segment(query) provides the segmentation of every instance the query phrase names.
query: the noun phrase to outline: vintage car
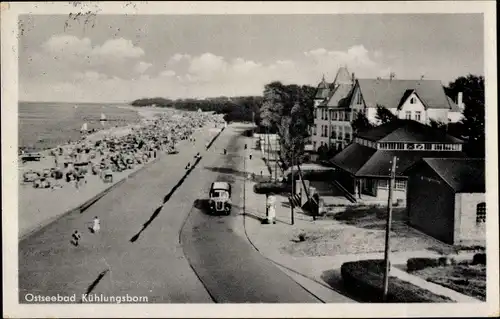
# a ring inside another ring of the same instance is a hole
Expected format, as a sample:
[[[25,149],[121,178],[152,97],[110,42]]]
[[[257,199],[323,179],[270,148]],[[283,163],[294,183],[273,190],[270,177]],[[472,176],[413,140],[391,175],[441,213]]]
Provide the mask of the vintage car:
[[[226,215],[230,215],[232,205],[231,200],[231,185],[227,182],[217,181],[219,182],[212,182],[209,195],[209,205],[210,213],[214,214],[217,213],[222,213]]]

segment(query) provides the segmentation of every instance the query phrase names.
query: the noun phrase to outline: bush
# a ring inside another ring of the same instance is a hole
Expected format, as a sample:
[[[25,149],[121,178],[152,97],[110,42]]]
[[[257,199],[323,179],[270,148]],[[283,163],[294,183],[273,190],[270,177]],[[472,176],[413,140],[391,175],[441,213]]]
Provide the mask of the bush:
[[[283,183],[277,182],[262,182],[254,185],[254,192],[258,194],[268,194],[272,192],[273,193],[286,193],[291,191],[291,186],[289,186]]]
[[[409,258],[407,262],[407,270],[411,272],[412,271],[416,271],[427,268],[431,267],[435,267],[439,266],[438,259],[436,258]]]
[[[363,299],[363,301],[370,302],[382,302],[383,288],[384,264],[383,260],[361,260],[363,261],[350,262],[344,263],[341,267],[341,273],[344,284],[347,290]],[[405,303],[418,302],[454,302],[446,297],[438,295],[396,277],[391,276],[389,280],[388,296],[387,302]]]
[[[407,270],[411,272],[421,270],[426,268],[433,267],[448,266],[456,264],[456,262],[454,258],[450,257],[441,257],[437,258],[412,258],[408,259],[407,264]]]
[[[480,264],[482,265],[486,265],[486,254],[484,253],[478,253],[473,256],[473,258],[472,265],[476,265]]]

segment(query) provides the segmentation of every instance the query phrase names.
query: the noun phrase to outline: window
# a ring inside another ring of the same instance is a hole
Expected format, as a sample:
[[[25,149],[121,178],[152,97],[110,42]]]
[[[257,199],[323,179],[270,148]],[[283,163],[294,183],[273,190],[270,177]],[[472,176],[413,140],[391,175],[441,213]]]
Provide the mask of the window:
[[[379,180],[378,183],[378,187],[381,188],[388,188],[389,186],[388,180]]]
[[[350,132],[346,131],[344,133],[345,137],[344,135],[345,140],[350,140],[351,138]]]
[[[351,128],[349,127],[344,127],[345,137],[346,140],[350,140],[351,138]]]
[[[486,207],[485,202],[480,202],[482,203],[477,204],[476,209],[476,223],[480,224],[481,223],[485,223],[486,215]]]
[[[317,115],[318,111],[318,110],[316,107],[314,114],[314,119],[318,119],[317,118],[318,113]]]
[[[416,104],[416,98],[414,97],[413,96],[410,100],[410,104]]]
[[[396,180],[395,183],[395,189],[404,190],[406,189],[406,181],[404,180]]]
[[[405,114],[405,119],[410,120],[411,118],[411,111],[406,111]]]
[[[421,111],[416,111],[415,114],[415,120],[417,121],[421,121]]]
[[[356,103],[357,105],[361,105],[362,104],[362,100],[360,91],[358,90],[357,94]]]
[[[425,144],[424,147],[425,150],[432,150],[432,144]]]
[[[453,145],[451,144],[445,144],[444,146],[444,150],[449,151],[453,150]]]
[[[328,120],[329,110],[326,110],[325,108],[325,120]]]
[[[335,120],[338,120],[338,113],[339,112],[335,111],[333,113],[333,118],[331,119]]]
[[[317,125],[313,126],[313,135],[315,135],[316,137],[317,133],[317,126],[315,126]]]
[[[343,132],[341,127],[338,127],[338,134],[337,138],[338,140],[342,140],[343,138]]]
[[[433,144],[433,150],[440,151],[444,150],[443,149],[443,144]]]
[[[313,148],[315,152],[317,150],[316,145],[317,147],[317,142],[315,141],[313,141]]]
[[[336,130],[337,132],[336,126],[333,126],[331,132],[331,138],[334,139],[335,139],[337,134]]]

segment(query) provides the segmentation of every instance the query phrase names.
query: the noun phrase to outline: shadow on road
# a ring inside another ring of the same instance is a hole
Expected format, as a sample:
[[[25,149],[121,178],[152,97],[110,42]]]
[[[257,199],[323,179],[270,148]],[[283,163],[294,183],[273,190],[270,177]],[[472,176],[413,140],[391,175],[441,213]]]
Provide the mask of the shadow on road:
[[[161,205],[157,208],[155,210],[151,216],[142,226],[141,230],[128,241],[132,242],[132,243],[138,240],[143,231],[146,229],[159,214],[164,205],[168,202],[175,192],[183,183],[189,175],[194,169],[201,159],[201,157],[194,162],[190,169],[188,169],[182,177],[170,191],[169,193],[164,196],[162,205]]]
[[[103,271],[102,271],[90,286],[87,288],[86,293],[87,295],[90,294],[97,285],[102,279],[102,278],[111,270],[107,269]]]

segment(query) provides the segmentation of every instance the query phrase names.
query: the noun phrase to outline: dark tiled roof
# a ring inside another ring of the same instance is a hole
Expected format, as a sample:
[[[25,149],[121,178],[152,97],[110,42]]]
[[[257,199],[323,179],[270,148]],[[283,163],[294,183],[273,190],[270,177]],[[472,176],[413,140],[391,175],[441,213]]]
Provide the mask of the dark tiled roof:
[[[485,163],[484,159],[458,158],[426,158],[422,160],[429,165],[438,175],[458,193],[485,193]]]
[[[359,132],[355,135],[368,140],[382,142],[414,142],[451,143],[462,143],[463,141],[448,134],[442,131],[412,120],[396,120],[365,131]]]
[[[464,152],[440,151],[409,151],[387,150],[379,150],[364,146],[357,143],[352,143],[347,147],[331,159],[331,163],[335,166],[357,177],[388,177],[390,173],[392,157],[397,156],[397,163],[396,174],[399,176],[406,176],[406,170],[423,158],[430,157],[453,158],[463,158],[466,156]]]
[[[357,143],[352,143],[339,153],[332,158],[331,163],[337,167],[354,175],[377,150],[366,146],[361,145]]]
[[[352,84],[339,84],[334,90],[332,94],[327,103],[327,106],[332,107],[341,107],[345,106],[345,104],[341,102],[348,97],[349,97],[353,86]]]
[[[370,79],[358,79],[357,81],[361,89],[362,95],[367,107],[375,107],[379,104],[388,108],[397,108],[401,100],[407,90],[415,90],[415,91],[426,107],[438,109],[450,109],[451,107],[449,103],[443,87],[440,81],[436,80],[424,80]]]
[[[330,85],[326,82],[324,78],[323,78],[321,82],[319,84],[316,90],[315,99],[324,99],[328,97],[330,93],[330,91],[331,85]]]
[[[408,151],[386,150],[377,150],[374,155],[370,157],[355,175],[360,177],[365,176],[389,176],[391,168],[393,157],[396,156],[397,160],[396,175],[401,176],[405,176],[406,170],[424,157],[437,157],[435,156],[444,157],[465,157],[465,153],[461,152],[452,152],[448,151],[444,152],[436,151]]]

